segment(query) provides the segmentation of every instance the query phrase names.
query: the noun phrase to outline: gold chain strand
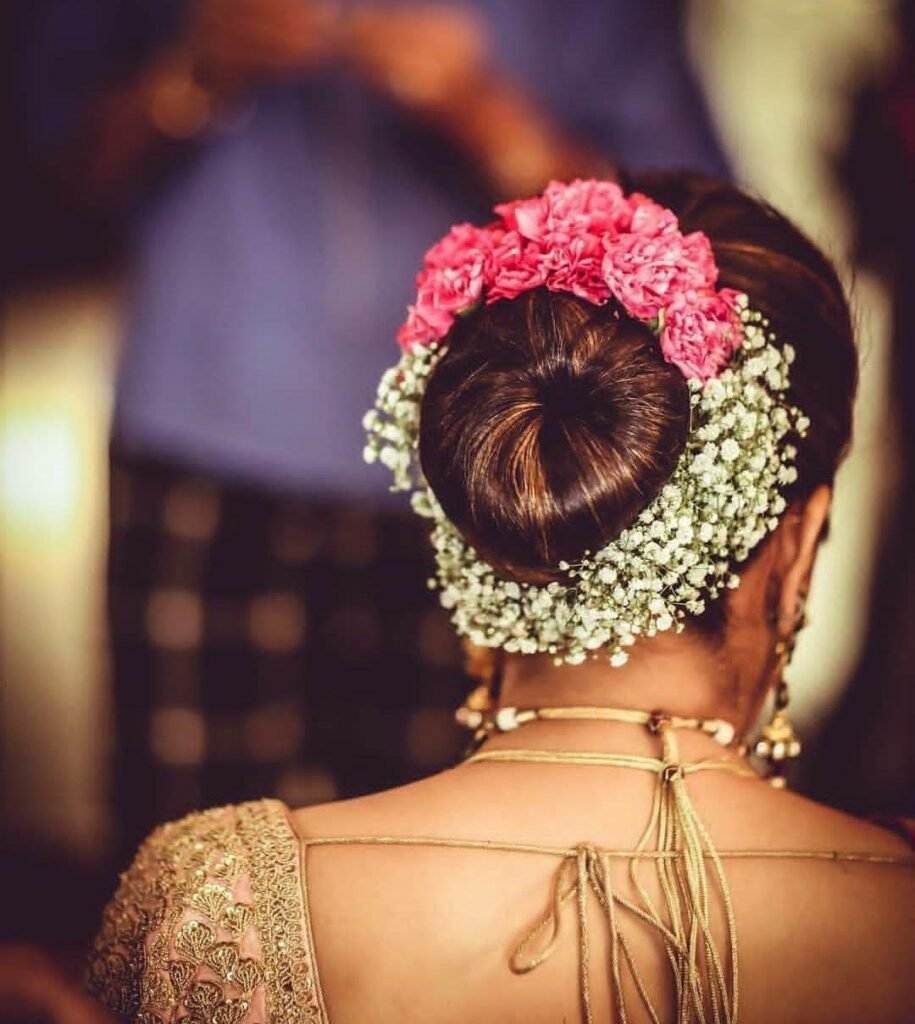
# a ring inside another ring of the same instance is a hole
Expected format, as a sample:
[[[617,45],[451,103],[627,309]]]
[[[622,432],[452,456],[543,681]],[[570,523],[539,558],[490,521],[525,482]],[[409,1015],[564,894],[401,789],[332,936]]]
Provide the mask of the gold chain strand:
[[[583,1013],[586,1024],[593,1024],[593,1015],[591,1007],[589,971],[590,951],[589,933],[587,919],[587,899],[589,887],[588,862],[591,851],[585,847],[578,849],[576,861],[576,886],[579,932],[579,943],[580,949],[579,962],[581,997]],[[558,921],[553,938],[558,937]]]
[[[463,763],[494,762],[529,764],[584,765],[602,767],[619,767],[645,770],[660,775],[666,770],[681,772],[686,775],[709,770],[725,771],[743,777],[759,781],[759,775],[750,768],[738,762],[722,760],[707,760],[677,764],[666,762],[662,759],[639,755],[621,755],[584,751],[556,751],[533,749],[500,748],[487,751],[483,750],[469,756]]]
[[[647,726],[652,732],[657,732],[663,721],[671,728],[697,730],[711,736],[722,746],[729,746],[735,738],[736,730],[732,723],[724,719],[666,715],[662,712],[598,706],[572,706],[520,709],[514,706],[504,706],[492,711],[483,710],[472,700],[456,711],[456,720],[462,725],[474,731],[474,740],[478,745],[495,732],[509,732],[537,720],[566,721],[609,721]]]
[[[318,837],[299,837],[302,847],[339,846],[352,845],[406,847],[426,846],[451,849],[505,852],[557,857],[563,859],[576,856],[575,847],[504,842],[493,840],[458,839],[438,836],[366,835],[341,835]],[[721,860],[742,859],[812,860],[839,863],[855,863],[915,868],[915,856],[906,857],[841,851],[738,849],[718,852]],[[634,856],[634,850],[618,850],[598,848],[603,855],[614,860],[631,860]],[[640,855],[644,860],[677,860],[677,853],[647,850]]]
[[[622,1024],[630,1021],[622,980],[623,965],[628,969],[639,997],[653,1022],[660,1018],[626,942],[618,910],[626,910],[660,933],[674,982],[678,1024],[737,1024],[739,1008],[738,942],[732,898],[720,856],[694,808],[686,786],[686,776],[699,771],[722,770],[744,777],[758,778],[746,765],[720,759],[681,764],[674,728],[703,728],[703,719],[673,720],[668,716],[622,709],[568,708],[519,712],[514,715],[512,729],[538,718],[626,721],[646,725],[661,741],[661,758],[605,753],[515,749],[480,750],[467,758],[468,763],[523,763],[619,767],[652,772],[658,779],[645,829],[629,859],[630,875],[638,900],[627,900],[613,890],[608,857],[588,844],[575,848],[574,879],[570,884],[562,867],[556,876],[551,911],[521,940],[509,962],[512,970],[525,974],[542,964],[554,951],[560,936],[563,903],[574,894],[577,908],[582,1020],[593,1024],[590,975],[590,942],[587,913],[588,892],[593,892],[604,911],[610,939],[610,982],[616,1018]],[[657,858],[655,865],[664,909],[656,907],[638,876],[637,866],[650,852],[671,856]],[[713,893],[721,900],[726,924],[724,950],[719,950],[710,924]],[[535,953],[529,952],[545,934],[546,940]],[[715,722],[708,731],[713,733],[721,727]]]
[[[661,740],[662,758],[597,753],[532,750],[490,750],[471,753],[466,762],[565,764],[629,768],[653,772],[659,779],[646,828],[630,860],[630,876],[641,901],[641,907],[614,894],[605,865],[609,862],[587,846],[577,849],[578,882],[564,894],[559,875],[551,918],[538,924],[518,947],[512,964],[529,971],[551,954],[559,935],[559,914],[566,895],[576,891],[580,925],[581,997],[584,1020],[591,1021],[587,923],[584,906],[589,886],[605,908],[611,939],[611,983],[620,1024],[627,1024],[628,1014],[622,992],[620,951],[626,944],[616,917],[616,905],[624,906],[661,933],[674,978],[678,1021],[706,1024],[710,1015],[715,1024],[736,1024],[739,997],[736,929],[730,892],[719,855],[694,809],[685,786],[686,775],[705,770],[724,770],[744,777],[759,778],[749,767],[721,759],[681,764],[673,730],[683,728],[703,731],[725,747],[734,740],[735,728],[724,719],[672,716],[659,711],[589,706],[521,709],[509,706],[490,713],[464,707],[457,719],[474,729],[477,748],[495,732],[509,732],[537,720],[610,721],[644,725]],[[656,853],[671,853],[673,857],[655,861],[666,914],[659,913],[638,878],[637,865],[654,837]],[[711,932],[711,889],[716,888],[724,907],[729,978]],[[624,954],[638,993],[653,1020],[657,1015],[629,953]],[[523,962],[523,952],[548,924],[551,935],[539,955]],[[708,992],[702,981],[708,978]]]

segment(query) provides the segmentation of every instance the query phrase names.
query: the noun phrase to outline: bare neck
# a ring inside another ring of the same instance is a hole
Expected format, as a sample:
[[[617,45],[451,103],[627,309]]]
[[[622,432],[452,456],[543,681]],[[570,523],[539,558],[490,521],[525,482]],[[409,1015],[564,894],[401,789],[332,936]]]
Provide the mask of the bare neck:
[[[505,659],[499,703],[503,706],[532,707],[582,705],[652,710],[657,708],[671,715],[728,719],[741,732],[748,728],[758,709],[758,703],[753,694],[743,693],[735,674],[710,645],[682,636],[641,641],[632,650],[632,655],[626,665],[615,669],[600,657],[578,666],[557,665],[547,656],[510,656]]]

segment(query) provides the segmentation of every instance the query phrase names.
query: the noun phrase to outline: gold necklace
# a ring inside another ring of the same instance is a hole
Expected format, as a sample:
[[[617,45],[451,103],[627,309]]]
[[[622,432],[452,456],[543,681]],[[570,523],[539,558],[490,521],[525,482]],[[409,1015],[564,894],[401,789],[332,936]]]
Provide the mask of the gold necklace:
[[[722,746],[727,747],[734,741],[736,731],[732,722],[719,718],[684,717],[667,714],[659,710],[647,711],[635,709],[594,706],[571,706],[522,709],[512,706],[504,706],[492,711],[480,706],[474,691],[467,703],[457,710],[455,717],[460,724],[474,732],[470,753],[474,753],[492,734],[512,732],[522,726],[538,720],[555,721],[612,721],[646,726],[652,734],[660,734],[662,724],[672,729],[688,729],[700,731],[710,736]]]

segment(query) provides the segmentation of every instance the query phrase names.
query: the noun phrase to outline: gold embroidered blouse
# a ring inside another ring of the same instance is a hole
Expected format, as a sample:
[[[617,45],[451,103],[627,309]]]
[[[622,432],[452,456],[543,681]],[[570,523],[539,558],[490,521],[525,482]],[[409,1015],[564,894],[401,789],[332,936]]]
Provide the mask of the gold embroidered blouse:
[[[161,826],[145,841],[106,909],[90,962],[88,986],[100,1001],[125,1020],[145,1024],[325,1024],[327,1019],[314,964],[314,954],[305,906],[299,844],[281,802],[265,800],[191,814],[178,822]]]

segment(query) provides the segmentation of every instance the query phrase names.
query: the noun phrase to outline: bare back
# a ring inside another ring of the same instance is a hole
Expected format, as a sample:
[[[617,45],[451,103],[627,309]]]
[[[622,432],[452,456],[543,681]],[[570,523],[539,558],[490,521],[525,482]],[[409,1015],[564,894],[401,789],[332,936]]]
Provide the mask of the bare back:
[[[508,969],[511,952],[548,910],[561,855],[550,853],[417,845],[395,846],[329,845],[308,849],[308,890],[316,954],[330,1019],[336,1024],[383,1022],[520,1021],[535,1023],[580,1020],[578,927],[574,907],[564,907],[555,949],[537,968],[521,976]],[[915,945],[915,873],[909,865],[764,856],[724,857],[739,933],[739,1015],[743,1022],[899,1022],[915,1019],[915,979],[909,969]],[[412,785],[370,797],[293,812],[292,824],[301,837],[434,837],[566,849],[585,843],[608,850],[631,851],[644,827],[653,782],[642,775],[611,767],[469,764]],[[694,804],[720,851],[836,851],[880,857],[906,857],[906,845],[888,832],[760,782],[710,773],[689,781]],[[672,1019],[674,995],[662,942],[634,918],[623,927],[661,1019]],[[591,999],[595,1020],[613,1020],[608,941],[602,909],[593,898],[587,908]],[[633,1020],[650,1019],[639,1007],[633,979],[623,972]],[[629,882],[623,860],[613,867],[614,884],[624,893]],[[717,907],[715,929],[724,930],[723,910]],[[651,892],[651,872],[643,873]]]

